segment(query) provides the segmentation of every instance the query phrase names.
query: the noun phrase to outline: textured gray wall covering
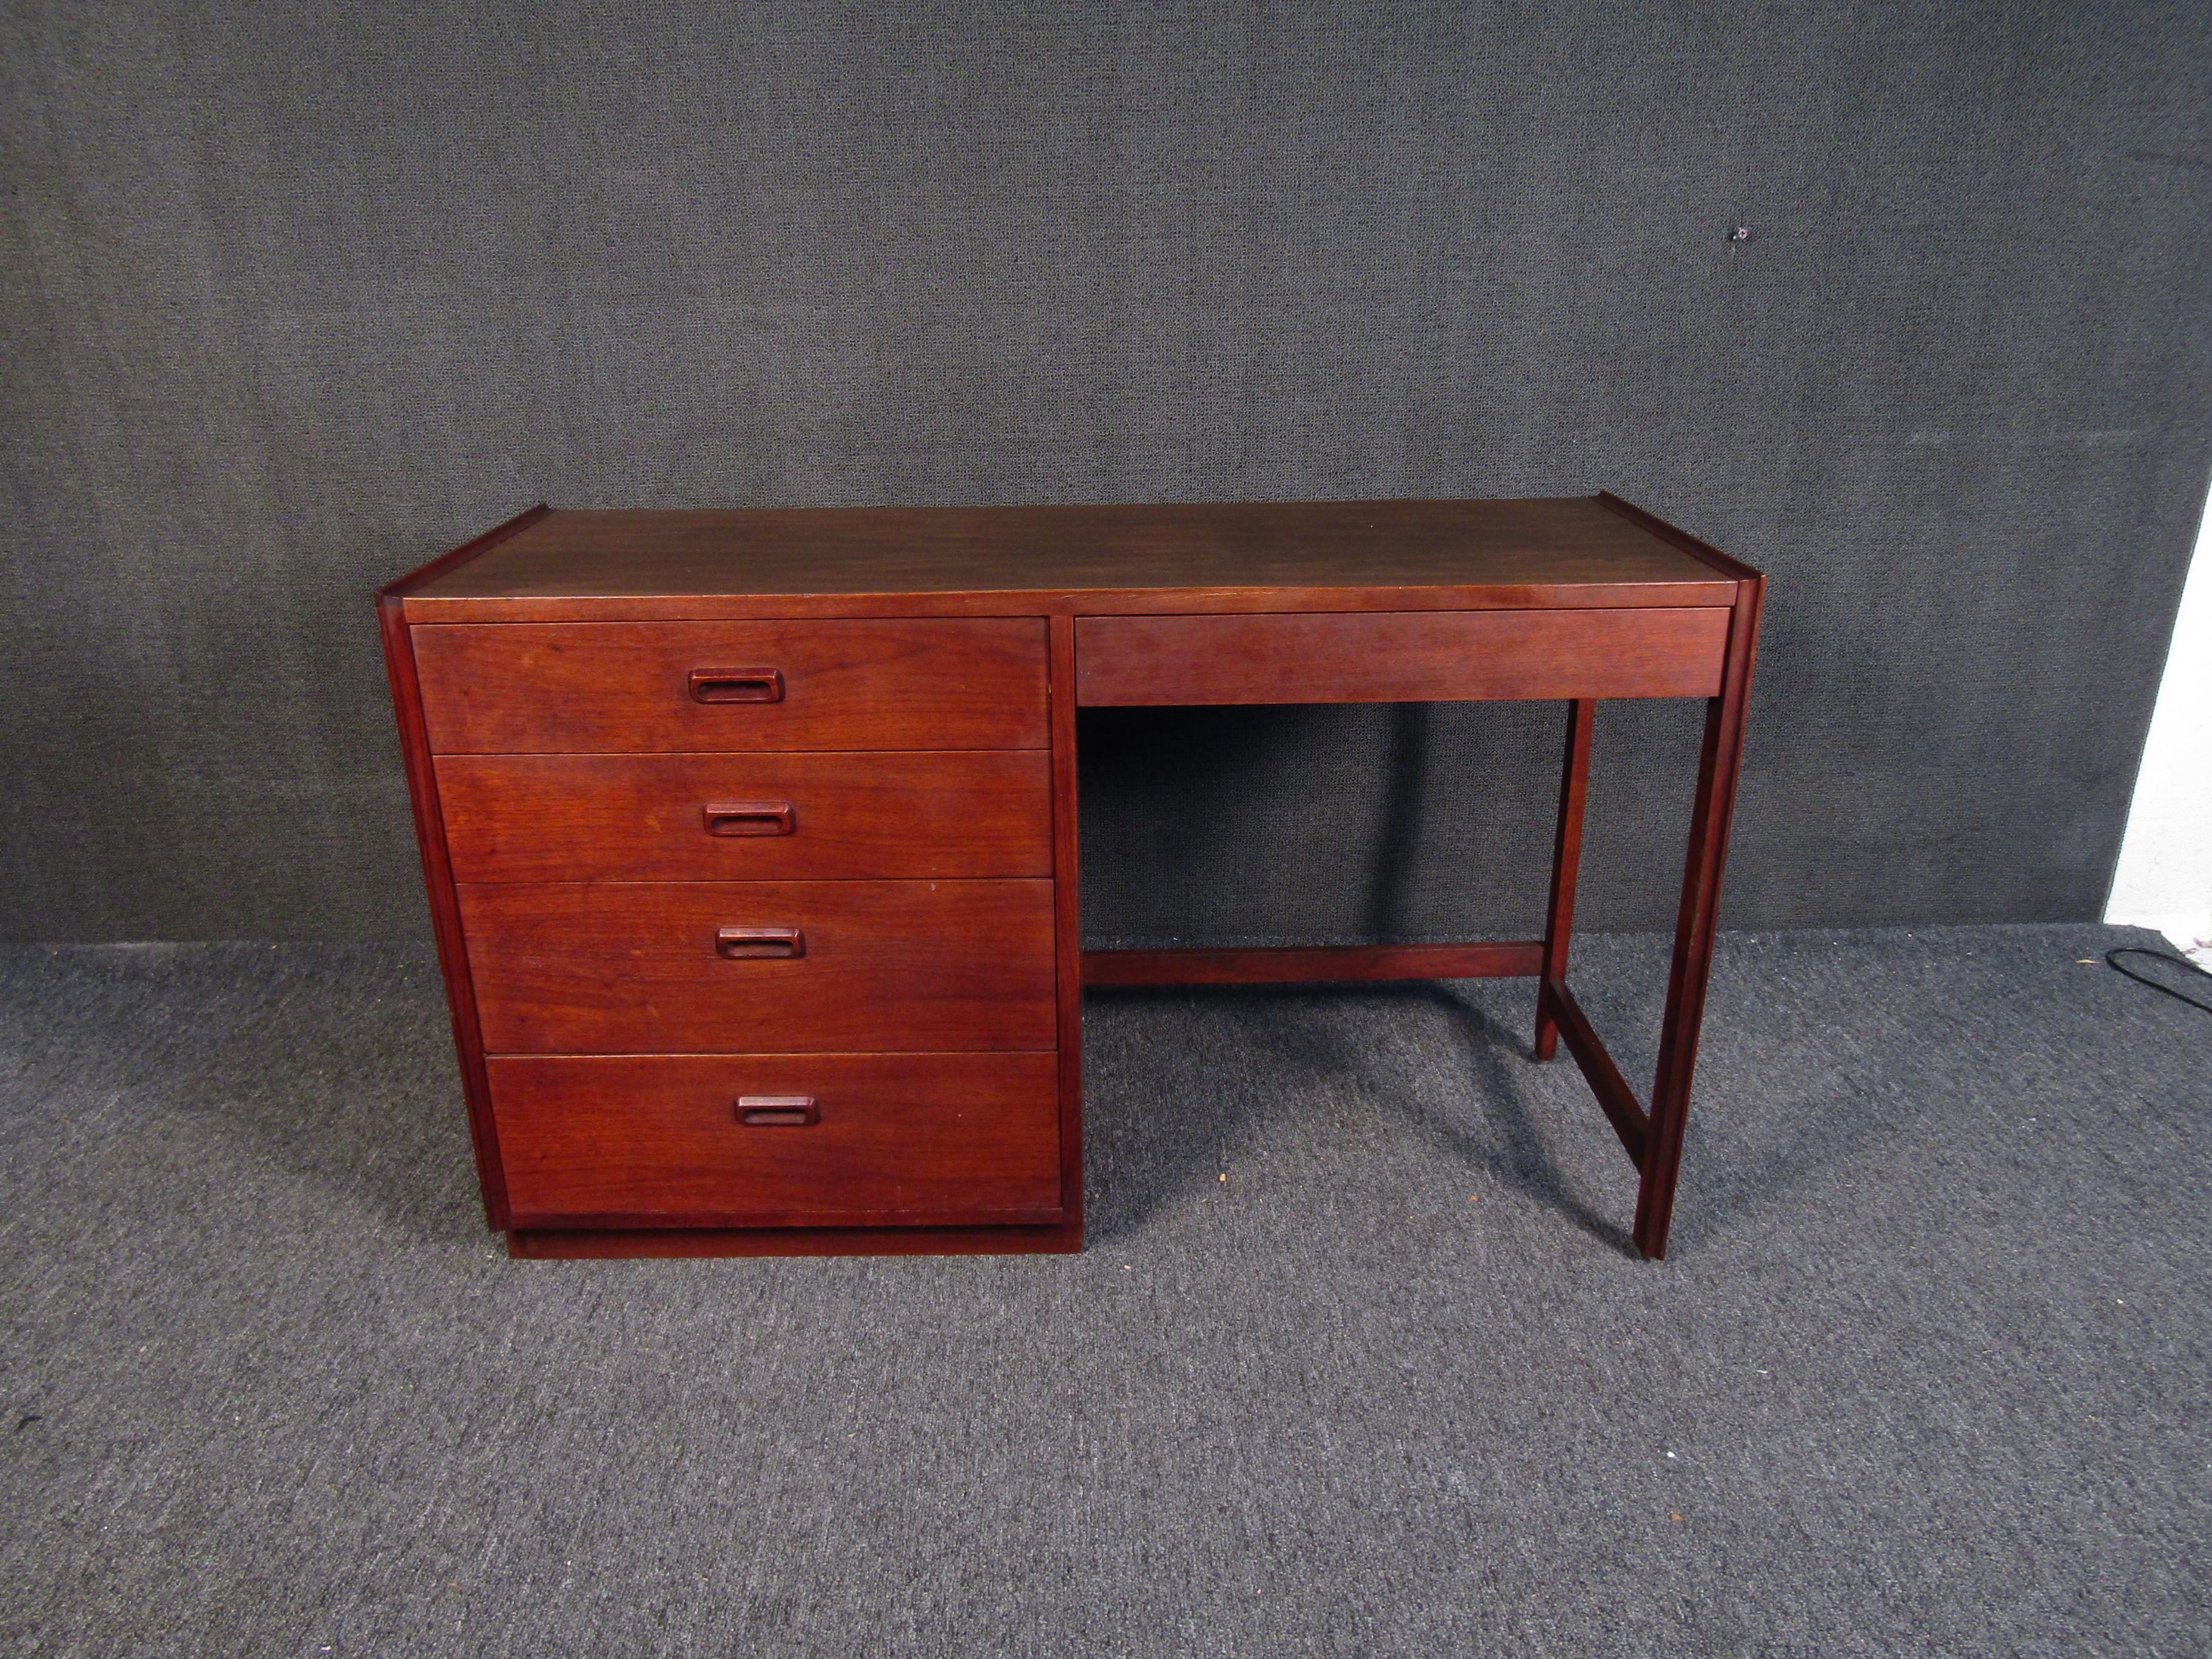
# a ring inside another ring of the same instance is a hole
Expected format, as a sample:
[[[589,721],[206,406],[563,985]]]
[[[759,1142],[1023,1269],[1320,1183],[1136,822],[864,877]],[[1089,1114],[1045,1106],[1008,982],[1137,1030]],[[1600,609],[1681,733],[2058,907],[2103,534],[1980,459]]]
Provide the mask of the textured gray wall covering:
[[[529,503],[667,505],[1626,493],[1775,575],[1727,915],[1735,925],[2089,917],[2101,902],[2211,457],[2212,8],[2181,6],[1285,9],[1280,16],[1127,8],[1054,26],[1007,11],[716,8],[107,7],[7,5],[0,53],[7,173],[0,346],[5,352],[0,933],[27,938],[413,933],[426,925],[368,595],[378,582]],[[1100,937],[1343,938],[1527,926],[1537,904],[1560,715],[1540,708],[1116,714],[1088,720],[1089,921]],[[1696,720],[1684,707],[1618,707],[1601,721],[1586,916],[1596,927],[1658,922],[1670,908]]]

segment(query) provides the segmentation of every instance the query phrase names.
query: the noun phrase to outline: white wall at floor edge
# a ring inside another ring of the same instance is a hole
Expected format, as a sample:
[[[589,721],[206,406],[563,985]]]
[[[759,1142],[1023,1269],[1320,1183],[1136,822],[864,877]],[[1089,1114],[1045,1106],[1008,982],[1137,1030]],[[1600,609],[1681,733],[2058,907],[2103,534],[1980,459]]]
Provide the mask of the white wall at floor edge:
[[[2178,615],[2106,909],[2106,921],[2156,928],[2203,962],[2212,954],[2212,504],[2208,504]]]

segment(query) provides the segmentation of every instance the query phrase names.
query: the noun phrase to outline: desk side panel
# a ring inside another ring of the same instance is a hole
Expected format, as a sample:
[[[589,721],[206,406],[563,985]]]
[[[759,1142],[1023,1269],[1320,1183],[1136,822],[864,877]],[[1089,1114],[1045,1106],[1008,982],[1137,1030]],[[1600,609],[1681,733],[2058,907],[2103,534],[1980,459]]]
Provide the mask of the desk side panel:
[[[419,684],[412,634],[396,592],[387,591],[379,598],[380,621],[434,935],[447,992],[472,1141],[488,1224],[496,1231],[508,1225],[507,1193],[485,1065],[480,1020]]]

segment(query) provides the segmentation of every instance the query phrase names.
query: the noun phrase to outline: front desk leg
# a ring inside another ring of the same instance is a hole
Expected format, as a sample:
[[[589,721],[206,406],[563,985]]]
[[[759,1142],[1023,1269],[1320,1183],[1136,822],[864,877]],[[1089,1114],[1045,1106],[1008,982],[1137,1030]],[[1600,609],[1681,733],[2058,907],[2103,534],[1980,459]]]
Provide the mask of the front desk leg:
[[[1743,735],[1764,580],[1741,582],[1733,613],[1720,695],[1709,700],[1693,817],[1644,1156],[1633,1238],[1643,1255],[1656,1260],[1665,1255],[1713,947],[1721,882],[1741,763]]]
[[[1538,997],[1534,1050],[1537,1061],[1550,1061],[1556,1054],[1559,1030],[1548,987],[1565,981],[1587,791],[1595,700],[1583,699],[1571,702],[1555,843],[1555,854]]]

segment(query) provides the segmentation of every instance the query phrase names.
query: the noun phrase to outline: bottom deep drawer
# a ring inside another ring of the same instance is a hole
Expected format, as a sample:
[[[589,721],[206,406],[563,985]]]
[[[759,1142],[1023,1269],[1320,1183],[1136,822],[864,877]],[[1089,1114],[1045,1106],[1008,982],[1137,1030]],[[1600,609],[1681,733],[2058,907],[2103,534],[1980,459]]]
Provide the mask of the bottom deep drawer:
[[[487,1065],[513,1224],[519,1226],[911,1225],[1051,1222],[1061,1218],[1056,1056],[1050,1053],[942,1054],[492,1056]]]

